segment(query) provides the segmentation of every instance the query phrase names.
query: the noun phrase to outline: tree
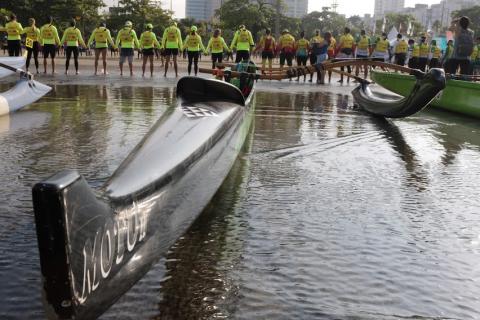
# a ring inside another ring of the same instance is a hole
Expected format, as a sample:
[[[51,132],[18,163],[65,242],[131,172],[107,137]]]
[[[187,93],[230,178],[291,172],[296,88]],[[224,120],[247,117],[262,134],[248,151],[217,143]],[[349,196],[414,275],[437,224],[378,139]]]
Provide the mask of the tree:
[[[454,11],[451,16],[452,18],[453,19],[465,16],[469,17],[471,21],[470,28],[474,31],[476,36],[480,36],[480,6],[473,6],[475,7],[460,10],[458,11]]]
[[[119,6],[114,8],[114,10],[108,15],[107,22],[108,26],[114,33],[122,28],[127,20],[131,21],[135,30],[140,33],[144,30],[147,23],[152,23],[154,27],[153,31],[158,34],[162,34],[171,19],[171,12],[162,9],[160,3],[156,1],[146,0],[119,0]]]
[[[268,1],[260,0],[253,1],[245,0],[228,0],[215,12],[215,16],[219,18],[222,28],[233,30],[237,30],[240,25],[245,25],[252,33],[252,35],[256,35],[263,29],[274,26],[270,23],[275,20],[273,20],[275,14],[274,10]]]
[[[334,36],[337,36],[343,32],[343,28],[347,25],[347,21],[345,17],[335,12],[331,11],[329,7],[323,7],[321,12],[317,11],[314,11],[308,14],[301,19],[301,26],[305,32],[307,37],[314,34],[315,30],[320,30],[321,32],[325,32],[329,31],[333,33]]]

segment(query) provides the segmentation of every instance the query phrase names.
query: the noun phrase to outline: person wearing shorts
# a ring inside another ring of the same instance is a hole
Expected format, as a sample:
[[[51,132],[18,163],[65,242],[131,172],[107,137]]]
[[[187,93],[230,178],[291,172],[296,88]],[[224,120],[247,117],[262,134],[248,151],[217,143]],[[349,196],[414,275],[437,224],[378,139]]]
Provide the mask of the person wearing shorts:
[[[283,29],[282,34],[279,39],[278,44],[279,42],[280,58],[280,69],[282,69],[285,64],[287,62],[287,66],[291,67],[293,64],[293,59],[295,52],[294,48],[295,46],[295,38],[290,34],[288,29]]]
[[[310,48],[310,43],[305,37],[305,32],[301,31],[300,35],[300,39],[297,40],[295,44],[295,48],[297,64],[298,67],[302,67],[302,66],[306,68],[307,65],[308,55]],[[306,70],[304,70],[304,82],[306,79]],[[298,74],[297,81],[299,81],[299,76]]]
[[[55,64],[56,46],[59,46],[61,44],[57,29],[53,24],[53,17],[49,17],[48,22],[41,27],[40,32],[40,42],[43,47],[44,67],[44,73],[48,72],[47,71],[47,60],[49,56],[51,58],[52,68],[52,74],[56,73],[55,72]]]
[[[236,55],[235,62],[238,63],[242,61],[249,61],[250,57],[250,52],[251,48],[255,46],[252,35],[250,31],[246,29],[244,25],[240,25],[238,30],[236,31],[230,47],[231,51],[236,47]]]
[[[272,71],[272,67],[276,42],[275,38],[271,35],[271,30],[267,28],[265,31],[265,35],[262,36],[260,40],[256,49],[256,51],[260,51],[261,52],[262,64],[262,73],[265,73],[267,61],[268,61],[268,67],[270,74]]]
[[[339,42],[337,46],[337,50],[340,52],[336,55],[340,59],[352,59],[353,57],[354,43],[355,42],[353,37],[350,32],[350,28],[346,27],[344,29],[344,34],[340,37]],[[347,73],[351,73],[351,65],[347,66]],[[340,79],[338,82],[342,83],[343,81],[343,74],[341,74]],[[344,67],[340,67],[341,71],[344,71]],[[350,78],[348,76],[347,78],[347,82],[348,82]]]
[[[147,29],[141,35],[140,40],[140,44],[142,51],[143,58],[142,71],[142,77],[144,77],[147,60],[149,60],[150,64],[150,76],[153,77],[153,72],[154,68],[153,63],[155,52],[155,48],[161,49],[160,43],[158,41],[155,34],[152,30],[153,30],[153,25],[150,23],[148,23],[145,28]]]
[[[7,31],[7,42],[8,52],[9,56],[21,56],[21,35],[23,31],[22,25],[18,22],[16,15],[12,13],[10,16],[10,21],[6,24],[4,28],[0,28],[0,31]]]
[[[130,76],[133,76],[133,66],[134,48],[139,48],[140,46],[135,30],[133,30],[131,21],[126,21],[124,27],[119,32],[116,39],[116,46],[120,48],[120,57],[119,61],[120,73],[121,77],[123,74],[123,64],[128,61],[130,73]]]
[[[369,56],[370,53],[371,43],[370,37],[367,36],[365,30],[361,30],[361,32],[360,36],[357,41],[356,46],[356,50],[355,57],[358,59],[363,59],[367,60]],[[367,65],[363,65],[364,71],[364,78],[367,78],[368,74],[368,67]],[[360,72],[360,66],[356,65],[355,75],[358,76]]]
[[[36,27],[34,18],[29,18],[29,27],[23,28],[23,34],[26,34],[25,44],[27,52],[26,67],[26,71],[28,71],[30,64],[31,59],[33,55],[37,75],[39,72],[39,63],[38,59],[39,47],[40,29]]]
[[[179,51],[183,46],[183,44],[180,30],[179,30],[175,21],[171,21],[170,26],[165,29],[162,39],[162,46],[164,49],[165,58],[166,58],[165,64],[165,68],[164,77],[166,77],[168,70],[171,56],[173,56],[173,60],[175,73],[175,76],[178,77],[178,69],[177,58]]]
[[[65,74],[68,74],[69,63],[71,58],[72,52],[74,57],[74,63],[77,76],[79,74],[78,67],[79,45],[86,47],[86,45],[84,41],[80,31],[76,26],[75,20],[70,21],[70,27],[65,30],[61,42],[62,44],[66,43],[66,57]]]
[[[111,36],[110,31],[106,27],[105,22],[101,22],[98,27],[94,29],[88,41],[88,47],[90,47],[95,40],[95,63],[94,61],[95,70],[94,75],[97,75],[98,66],[98,62],[101,54],[102,55],[103,69],[103,74],[106,75],[107,73],[107,61],[106,59],[108,44],[110,44],[112,50],[116,50],[116,47]]]
[[[328,50],[331,44],[332,35],[330,32],[326,32],[322,38],[319,34],[311,40],[311,55],[315,56],[315,65],[317,72],[317,84],[324,84],[325,72],[322,67],[322,63],[328,59]]]
[[[213,35],[210,39],[207,46],[206,51],[211,53],[212,67],[212,69],[215,69],[216,65],[216,63],[222,63],[223,59],[224,50],[228,52],[230,51],[224,39],[221,35],[221,30],[219,29],[215,29]]]

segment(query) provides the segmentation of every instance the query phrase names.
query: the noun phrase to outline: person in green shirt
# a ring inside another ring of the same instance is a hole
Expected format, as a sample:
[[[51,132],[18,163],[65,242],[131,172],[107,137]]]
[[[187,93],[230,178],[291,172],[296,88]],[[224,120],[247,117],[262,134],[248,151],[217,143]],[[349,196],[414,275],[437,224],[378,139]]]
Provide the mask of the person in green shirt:
[[[183,45],[180,31],[177,27],[176,22],[172,21],[169,27],[165,29],[162,39],[162,45],[164,49],[164,53],[166,58],[165,65],[165,70],[164,77],[167,77],[168,68],[171,56],[173,56],[174,68],[176,77],[178,77],[178,73],[177,56],[180,50],[182,49]]]
[[[53,17],[49,17],[47,23],[42,26],[40,30],[40,43],[43,48],[42,52],[44,57],[44,73],[48,72],[47,71],[47,60],[49,56],[51,57],[52,67],[52,74],[56,73],[55,72],[55,64],[56,46],[61,44],[58,34],[57,28],[53,24]]]
[[[123,66],[124,62],[128,59],[129,68],[130,72],[130,76],[133,76],[133,64],[134,48],[138,48],[140,47],[138,39],[135,30],[133,30],[131,21],[126,21],[125,27],[121,29],[118,33],[116,40],[116,46],[120,48],[120,58],[119,63],[120,71],[120,75],[123,75]]]
[[[68,74],[68,70],[72,52],[74,57],[74,63],[77,75],[79,74],[78,69],[79,43],[82,47],[86,47],[85,43],[83,39],[80,30],[76,26],[75,20],[70,21],[70,27],[65,30],[63,34],[61,41],[62,45],[66,43],[66,57],[65,74]]]
[[[255,46],[251,32],[243,25],[239,25],[239,30],[237,30],[232,41],[230,48],[232,51],[235,47],[237,51],[235,62],[238,63],[242,61],[249,61],[251,48]]]
[[[102,55],[103,67],[103,74],[106,75],[107,73],[107,63],[106,59],[108,44],[114,49],[116,48],[111,36],[110,31],[106,27],[105,22],[101,22],[98,27],[94,29],[88,41],[88,47],[90,47],[95,40],[95,71],[94,75],[97,75],[99,57]]]
[[[224,50],[228,52],[230,52],[230,51],[224,39],[221,35],[221,30],[219,29],[215,29],[213,35],[210,39],[207,46],[206,51],[210,51],[211,52],[212,64],[212,69],[215,69],[216,63],[222,63]]]
[[[145,71],[147,60],[151,61],[150,62],[150,69],[151,77],[153,77],[153,68],[154,70],[153,62],[153,58],[155,53],[154,50],[156,48],[161,48],[159,43],[154,32],[152,32],[153,26],[150,22],[146,26],[146,31],[141,34],[140,40],[140,44],[142,51],[143,56],[142,73],[142,78],[145,74]]]
[[[187,49],[188,61],[188,65],[187,69],[188,71],[188,75],[191,75],[192,61],[194,65],[194,73],[196,77],[198,70],[198,62],[201,51],[206,52],[205,48],[202,42],[201,36],[197,32],[197,27],[192,25],[190,34],[188,34],[184,42],[183,50]]]
[[[29,18],[29,27],[24,28],[22,33],[26,35],[25,44],[27,52],[26,67],[26,71],[28,71],[30,64],[31,59],[33,54],[33,56],[36,69],[36,73],[38,74],[39,64],[38,57],[39,49],[40,29],[36,27],[35,23],[36,23],[34,18]]]
[[[21,34],[23,33],[23,29],[20,23],[18,23],[16,15],[12,13],[9,18],[10,20],[5,26],[0,28],[0,31],[5,31],[7,34],[7,40],[8,52],[9,56],[21,56]]]

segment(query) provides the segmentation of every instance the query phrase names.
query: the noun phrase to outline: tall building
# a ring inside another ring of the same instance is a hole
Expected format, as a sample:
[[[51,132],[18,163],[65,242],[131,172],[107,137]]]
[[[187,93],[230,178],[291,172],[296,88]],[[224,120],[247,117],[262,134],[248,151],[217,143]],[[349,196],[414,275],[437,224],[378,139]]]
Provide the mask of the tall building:
[[[205,21],[210,20],[214,16],[215,10],[221,6],[222,2],[221,0],[186,0],[185,15],[186,18],[191,18],[197,20]]]
[[[437,21],[439,21],[442,27],[448,27],[451,22],[451,14],[455,11],[463,9],[467,9],[476,5],[480,5],[480,1],[476,0],[442,0],[439,4],[435,4],[431,6],[430,24],[433,25]]]
[[[290,17],[299,18],[303,17],[304,16],[308,13],[308,0],[284,0],[284,2],[286,9],[285,15]]]
[[[186,9],[185,16],[188,18],[192,18],[196,20],[210,20],[214,15],[216,10],[222,5],[225,0],[186,0]],[[282,0],[285,7],[285,11],[284,13],[286,16],[300,18],[306,15],[308,11],[308,0]],[[276,4],[276,0],[267,0],[274,8]]]
[[[402,11],[404,7],[405,3],[405,0],[375,0],[374,16],[377,20],[382,18],[388,13],[398,13]]]

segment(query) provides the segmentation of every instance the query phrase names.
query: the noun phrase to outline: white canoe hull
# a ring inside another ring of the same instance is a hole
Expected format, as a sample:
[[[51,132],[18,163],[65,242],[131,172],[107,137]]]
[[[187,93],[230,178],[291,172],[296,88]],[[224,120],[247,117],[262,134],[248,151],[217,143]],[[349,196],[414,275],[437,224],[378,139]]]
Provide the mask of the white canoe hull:
[[[36,101],[42,97],[52,89],[50,87],[39,82],[32,80],[22,79],[17,82],[17,84],[9,90],[0,94],[0,116],[16,111],[19,109]]]
[[[25,58],[21,57],[0,57],[0,63],[7,65],[14,68],[18,69],[22,68],[25,64]],[[2,78],[10,75],[14,73],[14,71],[4,68],[0,68],[0,78]]]

